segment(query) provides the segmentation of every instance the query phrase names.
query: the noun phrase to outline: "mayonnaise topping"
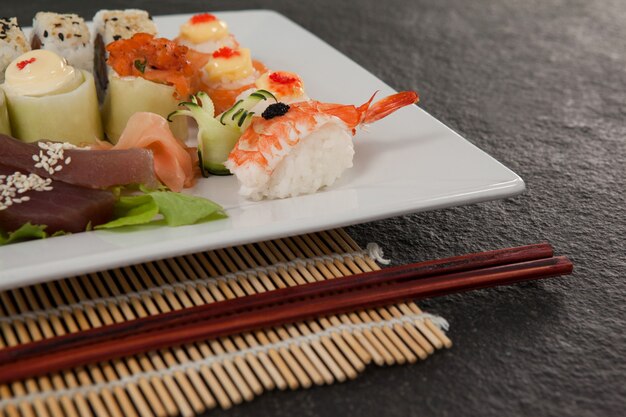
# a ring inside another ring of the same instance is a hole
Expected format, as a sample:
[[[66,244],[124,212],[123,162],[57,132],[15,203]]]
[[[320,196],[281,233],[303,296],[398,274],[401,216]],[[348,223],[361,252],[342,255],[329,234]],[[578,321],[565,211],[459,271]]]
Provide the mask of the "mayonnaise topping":
[[[243,79],[253,74],[254,70],[251,57],[250,50],[246,48],[242,48],[235,50],[228,48],[222,48],[212,54],[204,68],[209,82],[226,81],[231,82]]]
[[[73,90],[83,82],[84,78],[81,72],[68,65],[65,59],[50,51],[41,49],[28,52],[15,59],[6,69],[4,87],[8,94],[24,96],[41,96],[65,93]]]
[[[215,19],[215,20],[204,22],[194,23],[190,21],[180,27],[180,36],[196,44],[208,41],[217,41],[229,35],[229,31],[227,25],[220,20]]]

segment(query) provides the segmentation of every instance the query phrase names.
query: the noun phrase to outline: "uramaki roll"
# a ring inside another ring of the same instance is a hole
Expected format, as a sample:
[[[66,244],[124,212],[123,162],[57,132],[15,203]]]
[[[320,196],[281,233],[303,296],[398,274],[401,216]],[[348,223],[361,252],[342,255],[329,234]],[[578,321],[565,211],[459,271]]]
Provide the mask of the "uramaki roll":
[[[20,55],[30,50],[31,49],[26,38],[15,17],[8,18],[0,18],[0,83],[4,82],[4,76],[5,70],[12,61]]]
[[[95,14],[93,18],[94,34],[94,72],[96,80],[99,97],[103,101],[108,84],[108,78],[110,74],[110,69],[107,65],[108,53],[105,47],[115,41],[122,39],[128,39],[138,33],[145,33],[156,35],[157,29],[148,12],[140,9],[112,10],[102,9]]]
[[[197,51],[210,54],[223,47],[228,47],[235,50],[239,45],[235,38],[229,31],[226,23],[210,13],[201,13],[193,16],[184,24],[180,28],[180,35],[174,40],[178,43],[186,46]]]
[[[94,55],[90,32],[83,18],[75,14],[61,14],[50,12],[38,12],[33,20],[33,28],[31,32],[31,45],[32,49],[43,49],[51,51],[65,58],[70,65],[77,69],[93,72],[93,63]]]
[[[212,98],[215,108],[216,114],[220,114],[232,106],[235,102],[237,97],[245,91],[254,88],[254,84],[261,74],[268,71],[262,63],[251,58],[250,50],[247,48],[232,49],[227,47],[223,47],[211,54],[207,63],[203,69],[202,77],[203,85],[203,90]]]
[[[75,69],[67,64],[64,59],[52,52],[45,50],[35,50],[22,55],[13,61],[7,69],[5,83],[1,86],[6,94],[8,111],[13,136],[26,142],[31,142],[43,139],[68,142],[78,145],[95,141],[103,138],[103,134],[95,86],[94,78],[89,72]]]

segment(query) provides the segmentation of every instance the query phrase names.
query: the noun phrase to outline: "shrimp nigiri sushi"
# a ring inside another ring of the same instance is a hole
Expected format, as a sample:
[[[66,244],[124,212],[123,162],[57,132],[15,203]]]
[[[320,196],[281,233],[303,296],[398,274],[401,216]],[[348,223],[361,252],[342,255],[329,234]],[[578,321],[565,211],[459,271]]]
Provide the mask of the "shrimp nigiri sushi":
[[[316,192],[323,187],[332,185],[353,162],[354,149],[352,139],[358,126],[375,122],[403,107],[416,103],[418,99],[417,93],[408,91],[392,95],[372,104],[374,96],[367,102],[360,106],[325,103],[311,100],[291,104],[277,103],[268,107],[261,117],[255,117],[235,145],[224,165],[236,176],[241,185],[239,194],[253,200],[283,198]]]

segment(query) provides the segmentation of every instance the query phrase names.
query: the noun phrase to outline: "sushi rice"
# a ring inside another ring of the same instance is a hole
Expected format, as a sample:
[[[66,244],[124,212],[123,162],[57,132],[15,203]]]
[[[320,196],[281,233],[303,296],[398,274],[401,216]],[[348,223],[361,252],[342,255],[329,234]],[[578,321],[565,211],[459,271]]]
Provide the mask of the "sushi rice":
[[[0,83],[4,83],[4,73],[9,64],[17,57],[31,50],[30,46],[15,17],[8,18],[0,18]]]
[[[89,30],[83,18],[75,14],[60,14],[49,12],[38,12],[33,21],[33,29],[31,35],[31,45],[33,49],[43,49],[51,51],[63,57],[67,60],[68,64],[76,68],[88,71],[93,73],[93,61],[94,51]]]
[[[229,169],[234,170],[241,184],[240,195],[254,200],[284,198],[313,193],[326,186],[330,186],[349,168],[353,166],[354,147],[352,137],[345,125],[337,119],[330,119],[315,131],[302,139],[295,147],[284,146],[282,152],[277,150],[276,155],[280,160],[271,174],[264,169],[255,164],[246,164],[239,167],[233,165],[225,164]]]

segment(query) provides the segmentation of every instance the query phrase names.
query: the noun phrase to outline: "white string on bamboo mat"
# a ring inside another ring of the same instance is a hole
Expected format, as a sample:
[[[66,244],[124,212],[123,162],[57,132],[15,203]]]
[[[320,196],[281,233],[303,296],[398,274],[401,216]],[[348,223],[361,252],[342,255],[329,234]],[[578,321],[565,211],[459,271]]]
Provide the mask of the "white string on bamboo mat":
[[[165,284],[151,288],[108,297],[96,298],[75,303],[42,310],[27,312],[0,318],[0,323],[6,323],[10,324],[19,321],[23,322],[29,319],[35,320],[55,316],[60,316],[65,312],[72,313],[75,309],[82,310],[86,307],[94,308],[98,305],[118,305],[123,302],[129,302],[133,299],[141,299],[145,296],[149,297],[155,294],[165,295],[165,291],[173,291],[178,288],[185,290],[191,287],[196,288],[200,286],[205,287],[216,284],[220,281],[227,282],[241,278],[245,279],[249,276],[257,277],[261,274],[275,273],[281,270],[287,270],[291,268],[313,266],[318,262],[332,262],[336,260],[343,262],[347,259],[353,260],[367,256],[382,264],[389,264],[389,260],[383,258],[383,251],[377,243],[369,243],[365,249],[338,254],[324,255],[308,258],[299,258],[286,262],[279,262],[269,266],[260,266],[219,276],[185,280],[170,284]]]
[[[231,361],[239,357],[244,358],[248,355],[256,355],[274,350],[287,349],[293,345],[301,346],[305,344],[311,344],[335,333],[348,333],[368,331],[377,328],[387,327],[392,328],[397,325],[413,324],[417,321],[423,321],[428,319],[439,328],[446,331],[450,328],[446,318],[423,312],[418,314],[410,314],[374,322],[341,324],[332,326],[318,332],[289,338],[268,344],[250,347],[233,352],[226,352],[201,359],[173,365],[163,369],[139,372],[113,381],[100,382],[90,385],[24,394],[20,394],[10,398],[0,399],[0,410],[12,405],[16,406],[23,402],[31,403],[36,400],[52,397],[56,399],[78,395],[84,396],[92,392],[98,392],[104,389],[123,388],[128,385],[138,383],[140,379],[162,378],[180,372],[184,373],[191,370],[198,371],[203,367],[226,361]]]

